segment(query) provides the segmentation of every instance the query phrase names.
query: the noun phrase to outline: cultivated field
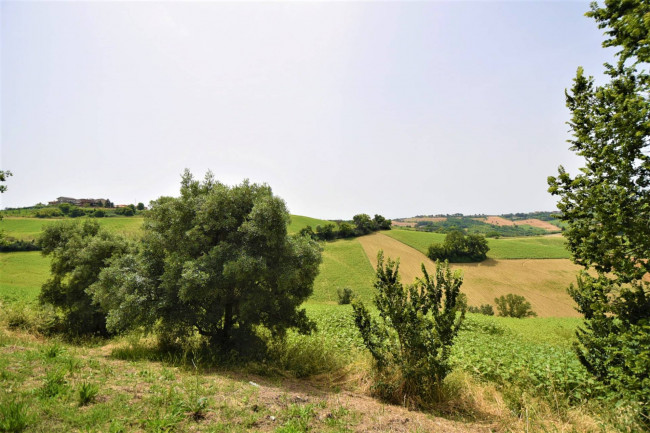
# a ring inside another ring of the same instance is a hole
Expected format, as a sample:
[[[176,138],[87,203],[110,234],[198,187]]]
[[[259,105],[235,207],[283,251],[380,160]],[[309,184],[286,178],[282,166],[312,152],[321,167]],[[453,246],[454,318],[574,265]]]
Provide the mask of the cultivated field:
[[[579,268],[568,260],[501,260],[489,259],[481,263],[455,264],[451,267],[463,271],[464,280],[461,291],[466,294],[470,305],[480,305],[486,303],[494,304],[494,298],[510,293],[522,295],[530,301],[533,309],[540,317],[578,317],[573,301],[566,292],[566,288],[572,283]],[[383,249],[385,257],[400,258],[400,271],[403,283],[412,283],[416,277],[421,276],[421,266],[423,262],[430,274],[435,271],[435,264],[419,251],[389,236],[387,232],[374,234],[358,238],[374,268],[378,251]]]
[[[504,238],[496,239],[488,238],[488,244],[490,248],[488,255],[489,258],[500,259],[548,259],[569,258],[570,256],[565,247],[564,237],[548,235],[550,236],[531,236],[516,238]],[[433,243],[440,243],[444,242],[446,234],[401,230],[400,229],[383,232],[383,233],[416,249],[426,255],[429,246]]]

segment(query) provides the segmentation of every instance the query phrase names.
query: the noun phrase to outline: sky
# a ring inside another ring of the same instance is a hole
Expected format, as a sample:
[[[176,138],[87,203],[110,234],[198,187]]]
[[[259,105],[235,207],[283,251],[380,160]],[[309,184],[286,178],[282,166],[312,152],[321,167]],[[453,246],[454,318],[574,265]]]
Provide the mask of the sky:
[[[116,204],[144,202],[166,195],[179,195],[180,176],[186,167],[199,179],[210,169],[221,182],[234,186],[245,179],[269,184],[293,214],[329,219],[349,219],[356,213],[381,214],[390,218],[439,213],[494,214],[555,209],[556,199],[547,193],[547,176],[556,174],[560,164],[574,174],[581,162],[570,150],[564,91],[570,87],[578,65],[600,80],[603,62],[613,60],[613,50],[602,48],[603,34],[594,21],[584,16],[589,2],[399,2],[28,2],[0,1],[1,96],[0,169],[14,172],[0,201],[1,208],[27,206],[65,196],[79,198],[108,198]]]

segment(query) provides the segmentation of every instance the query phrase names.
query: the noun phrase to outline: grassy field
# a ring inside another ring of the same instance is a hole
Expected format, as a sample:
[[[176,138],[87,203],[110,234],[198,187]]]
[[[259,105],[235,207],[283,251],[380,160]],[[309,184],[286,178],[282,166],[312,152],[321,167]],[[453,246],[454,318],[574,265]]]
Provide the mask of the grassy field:
[[[477,306],[486,303],[494,305],[494,298],[510,293],[524,295],[531,303],[533,310],[542,317],[578,317],[574,302],[566,292],[566,288],[574,282],[578,267],[566,259],[549,259],[501,260],[489,259],[481,263],[455,264],[451,268],[462,270],[464,278],[462,290],[468,297],[469,304]],[[373,266],[376,266],[376,257],[379,250],[383,250],[386,257],[400,258],[400,274],[404,283],[412,283],[416,277],[421,276],[421,264],[424,263],[429,273],[435,272],[435,264],[419,251],[393,238],[393,231],[374,234],[358,238]]]
[[[534,237],[488,239],[488,244],[490,248],[488,255],[489,258],[500,259],[551,259],[570,258],[569,252],[566,250],[564,238],[559,236],[537,236]],[[425,254],[432,243],[443,243],[446,235],[437,233],[420,232],[411,230],[404,230],[396,229],[383,233]]]
[[[0,300],[5,302],[10,301],[31,301],[35,300],[40,292],[40,288],[49,275],[49,259],[42,256],[40,252],[16,252],[14,253],[0,253]]]
[[[354,239],[324,243],[322,255],[323,259],[318,276],[315,281],[314,288],[314,293],[309,301],[322,302],[337,302],[337,289],[350,288],[364,300],[372,300],[372,290],[374,278],[374,269],[371,265],[360,243]]]
[[[5,235],[16,239],[30,241],[37,238],[45,226],[63,220],[63,219],[18,218],[5,217],[0,222],[0,230],[4,231]],[[141,232],[143,217],[109,217],[105,218],[92,218],[102,226],[110,230],[132,237],[138,236]],[[74,220],[72,219],[65,219],[68,221]]]
[[[63,220],[61,219],[25,218],[21,217],[5,217],[0,222],[0,230],[4,231],[5,235],[16,239],[30,241],[37,238],[45,225],[51,224]],[[107,229],[118,232],[131,237],[138,236],[141,232],[141,228],[144,218],[140,216],[133,217],[114,217],[98,218],[94,219]],[[331,222],[303,216],[291,215],[291,222],[288,227],[289,233],[296,233],[305,226],[311,225],[314,229],[316,225],[323,225]]]

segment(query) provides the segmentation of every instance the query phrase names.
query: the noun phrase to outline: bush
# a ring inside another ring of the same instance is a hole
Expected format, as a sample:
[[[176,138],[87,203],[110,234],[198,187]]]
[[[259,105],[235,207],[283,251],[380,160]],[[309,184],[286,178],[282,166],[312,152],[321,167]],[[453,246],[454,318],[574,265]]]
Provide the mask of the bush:
[[[100,209],[98,209],[94,211],[92,215],[93,217],[100,218],[105,217],[106,215],[105,211]]]
[[[63,217],[63,214],[60,209],[56,208],[46,207],[48,208],[44,208],[37,210],[34,214],[34,216],[38,218],[52,218]]]
[[[465,304],[460,293],[462,278],[458,272],[452,274],[447,263],[437,263],[435,277],[431,278],[422,264],[423,277],[416,280],[414,285],[404,287],[398,278],[399,263],[388,259],[385,265],[382,251],[378,255],[375,304],[379,312],[380,321],[374,319],[361,301],[354,301],[353,306],[355,323],[366,346],[375,360],[376,373],[374,389],[382,397],[400,404],[406,401],[417,406],[426,406],[433,401],[439,401],[442,397],[442,383],[451,369],[449,358],[453,342],[465,316]]]
[[[4,242],[0,242],[0,252],[8,252],[31,251],[37,251],[41,249],[33,240],[31,241],[15,240],[9,241],[5,240]]]
[[[350,304],[354,296],[353,292],[352,290],[348,288],[344,288],[343,290],[337,290],[338,299],[338,303],[339,305],[343,305]]]
[[[491,304],[484,304],[478,307],[474,306],[469,306],[468,308],[468,312],[473,313],[486,315],[490,316],[494,316],[494,310]]]
[[[538,316],[532,309],[531,305],[523,296],[514,294],[508,294],[495,299],[499,316],[519,318]]]

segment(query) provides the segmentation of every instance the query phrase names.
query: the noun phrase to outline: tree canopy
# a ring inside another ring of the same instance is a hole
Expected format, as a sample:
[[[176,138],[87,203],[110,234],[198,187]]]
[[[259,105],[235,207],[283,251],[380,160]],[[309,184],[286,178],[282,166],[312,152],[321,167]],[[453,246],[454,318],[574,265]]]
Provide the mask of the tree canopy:
[[[585,161],[579,173],[572,176],[560,165],[558,177],[549,177],[549,192],[559,197],[558,207],[567,226],[564,233],[574,261],[585,269],[569,291],[586,319],[584,327],[579,330],[577,352],[581,361],[592,374],[615,391],[640,402],[646,418],[650,401],[650,284],[643,278],[650,270],[650,115],[650,76],[647,71],[650,41],[649,4],[639,1],[608,0],[602,9],[595,2],[587,15],[593,17],[609,37],[603,45],[620,47],[617,65],[604,65],[609,82],[599,86],[579,68],[571,90],[566,93],[567,105],[571,112],[571,149]]]
[[[309,332],[313,327],[300,305],[311,293],[321,259],[320,249],[316,242],[305,236],[288,236],[287,229],[289,215],[283,200],[273,195],[270,186],[245,182],[232,187],[218,183],[209,172],[202,182],[195,180],[187,170],[182,177],[180,197],[162,197],[152,202],[144,221],[144,235],[140,251],[122,257],[101,273],[99,282],[92,289],[95,298],[108,314],[108,329],[120,330],[141,326],[151,330],[156,326],[161,335],[171,338],[187,335],[197,332],[208,338],[211,344],[229,348],[249,337],[254,338],[256,327],[261,324],[274,335],[283,336],[287,328],[296,328],[302,332]]]

